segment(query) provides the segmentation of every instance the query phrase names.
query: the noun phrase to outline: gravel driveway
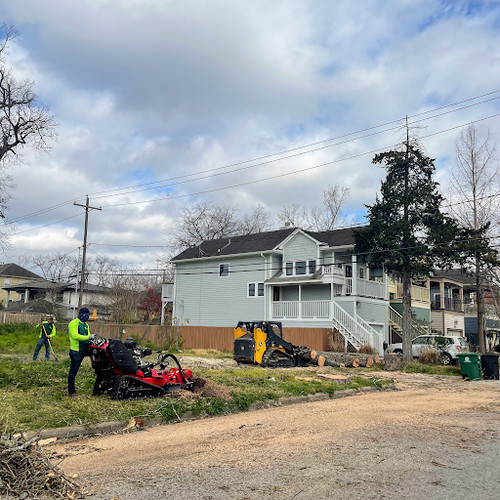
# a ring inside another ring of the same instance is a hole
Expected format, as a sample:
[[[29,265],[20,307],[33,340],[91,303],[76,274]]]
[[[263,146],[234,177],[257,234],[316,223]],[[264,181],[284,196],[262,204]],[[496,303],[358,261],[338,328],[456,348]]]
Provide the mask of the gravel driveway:
[[[401,391],[372,393],[349,398],[309,403],[151,428],[127,434],[117,434],[56,445],[51,448],[65,458],[59,467],[69,475],[77,474],[91,495],[90,500],[124,500],[257,499],[268,498],[288,500],[331,499],[440,499],[500,498],[500,385],[496,382],[463,382],[459,377],[437,377],[395,373],[394,378]]]

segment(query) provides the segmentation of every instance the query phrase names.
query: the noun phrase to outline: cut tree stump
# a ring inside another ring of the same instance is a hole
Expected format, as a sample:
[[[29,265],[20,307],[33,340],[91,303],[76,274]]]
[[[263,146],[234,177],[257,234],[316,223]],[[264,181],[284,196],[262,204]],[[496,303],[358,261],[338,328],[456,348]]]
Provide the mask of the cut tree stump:
[[[402,356],[399,355],[401,354],[395,353],[386,353],[385,358],[385,370],[388,371],[399,371],[403,369],[403,363]]]

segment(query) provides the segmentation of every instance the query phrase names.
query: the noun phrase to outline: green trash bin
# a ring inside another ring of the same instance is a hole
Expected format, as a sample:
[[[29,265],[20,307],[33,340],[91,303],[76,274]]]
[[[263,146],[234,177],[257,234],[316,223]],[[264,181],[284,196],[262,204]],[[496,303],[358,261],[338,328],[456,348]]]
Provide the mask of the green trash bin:
[[[481,353],[459,353],[457,355],[460,361],[461,373],[463,378],[467,378],[471,380],[482,380]]]

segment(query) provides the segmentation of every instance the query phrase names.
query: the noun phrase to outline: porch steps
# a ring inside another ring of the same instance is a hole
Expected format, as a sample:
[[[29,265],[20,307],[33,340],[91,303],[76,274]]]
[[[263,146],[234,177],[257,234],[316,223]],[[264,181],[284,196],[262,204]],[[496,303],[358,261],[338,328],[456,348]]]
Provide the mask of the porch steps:
[[[389,307],[389,324],[398,335],[402,338],[402,315],[390,306]],[[426,328],[419,325],[414,322],[413,321],[411,326],[412,334],[412,339],[421,335],[427,335],[430,333]]]
[[[342,334],[346,341],[350,343],[356,350],[360,349],[362,345],[369,344],[375,347],[380,344],[380,334],[361,318],[359,316],[355,318],[348,313],[340,306],[336,302],[332,302],[333,310],[333,328],[337,330]]]

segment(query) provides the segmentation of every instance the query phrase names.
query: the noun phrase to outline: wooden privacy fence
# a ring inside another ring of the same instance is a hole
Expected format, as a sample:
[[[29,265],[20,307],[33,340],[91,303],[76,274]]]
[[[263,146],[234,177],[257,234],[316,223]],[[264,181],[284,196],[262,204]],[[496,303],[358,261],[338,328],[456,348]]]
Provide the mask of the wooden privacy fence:
[[[40,322],[41,320],[46,318],[46,314],[32,313],[16,313],[12,312],[0,311],[0,324],[17,323],[29,323],[36,324]]]

